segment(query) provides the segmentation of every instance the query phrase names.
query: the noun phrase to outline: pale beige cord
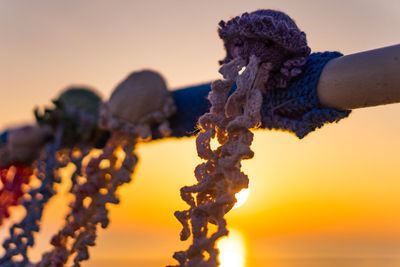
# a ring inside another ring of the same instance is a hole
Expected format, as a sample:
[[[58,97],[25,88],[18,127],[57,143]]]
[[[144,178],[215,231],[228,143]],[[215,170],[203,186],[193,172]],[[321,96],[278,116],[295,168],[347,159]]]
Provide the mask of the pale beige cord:
[[[260,64],[260,60],[252,55],[247,66],[245,61],[240,58],[235,59],[221,67],[220,71],[225,79],[213,82],[211,91],[208,98],[212,105],[210,111],[198,119],[202,129],[196,140],[198,156],[207,161],[196,167],[195,173],[198,183],[192,186],[186,186],[181,189],[181,195],[183,200],[191,206],[188,210],[176,212],[175,215],[182,224],[181,240],[187,240],[192,233],[193,239],[192,245],[185,251],[175,253],[174,258],[178,260],[180,266],[218,266],[218,251],[215,247],[215,243],[219,238],[228,234],[224,216],[234,205],[236,201],[235,194],[248,187],[248,177],[241,170],[241,160],[253,158],[254,153],[250,148],[253,138],[253,133],[249,130],[260,125],[260,113],[262,102],[262,94],[265,82],[268,78],[271,67],[269,63]],[[217,138],[220,146],[213,150],[210,143],[212,138]],[[209,223],[217,224],[217,231],[211,234],[208,229]],[[238,89],[228,98],[229,90],[235,81]],[[239,73],[244,66],[245,70],[240,74]]]

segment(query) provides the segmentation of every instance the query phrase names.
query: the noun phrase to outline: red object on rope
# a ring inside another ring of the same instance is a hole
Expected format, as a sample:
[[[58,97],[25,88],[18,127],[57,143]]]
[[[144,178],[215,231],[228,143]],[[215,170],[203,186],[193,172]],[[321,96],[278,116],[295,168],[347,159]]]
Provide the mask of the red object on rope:
[[[3,222],[3,219],[10,217],[9,207],[19,205],[24,193],[22,185],[24,184],[28,184],[31,176],[33,172],[31,167],[21,164],[14,164],[16,165],[11,165],[5,168],[0,168],[0,179],[2,184],[2,188],[0,190],[0,226]]]

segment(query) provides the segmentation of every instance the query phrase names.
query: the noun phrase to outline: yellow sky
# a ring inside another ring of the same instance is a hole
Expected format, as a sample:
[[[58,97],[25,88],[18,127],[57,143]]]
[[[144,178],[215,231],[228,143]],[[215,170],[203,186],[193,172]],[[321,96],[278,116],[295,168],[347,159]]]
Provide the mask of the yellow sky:
[[[312,51],[337,50],[347,54],[398,43],[400,1],[393,0],[373,1],[210,1],[112,1],[99,0],[77,1],[28,1],[0,0],[0,129],[17,122],[32,121],[32,109],[49,103],[62,89],[71,84],[84,84],[93,86],[106,98],[115,86],[129,71],[150,67],[163,73],[172,89],[218,78],[217,60],[223,58],[223,47],[216,33],[217,21],[258,8],[275,8],[287,12],[307,34]],[[242,233],[250,258],[309,255],[330,256],[343,255],[393,256],[400,253],[400,140],[400,104],[357,110],[347,119],[319,130],[300,141],[292,135],[280,132],[257,131],[253,147],[256,157],[244,163],[244,168],[250,178],[250,195],[245,205],[232,211],[228,217],[228,225]],[[186,247],[178,241],[179,225],[173,216],[174,210],[186,208],[178,193],[181,186],[194,183],[193,169],[199,161],[196,155],[193,137],[142,144],[137,150],[141,160],[136,172],[134,182],[120,189],[122,205],[111,207],[111,224],[107,231],[100,231],[97,247],[91,250],[94,259],[113,258],[153,258],[165,263],[175,250]],[[66,194],[61,194],[51,202],[45,215],[44,232],[38,235],[39,245],[32,253],[36,256],[45,247],[52,232],[61,226],[66,209]],[[7,236],[3,227],[1,237]]]

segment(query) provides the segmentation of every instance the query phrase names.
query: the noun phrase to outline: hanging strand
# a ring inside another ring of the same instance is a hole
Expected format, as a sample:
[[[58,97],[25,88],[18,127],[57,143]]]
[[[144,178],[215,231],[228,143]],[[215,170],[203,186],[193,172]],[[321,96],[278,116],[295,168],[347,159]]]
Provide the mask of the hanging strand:
[[[183,226],[181,234],[181,240],[187,240],[192,233],[193,237],[192,245],[185,251],[175,253],[174,258],[179,261],[179,266],[218,266],[218,251],[214,244],[219,238],[228,234],[224,216],[234,205],[236,201],[235,194],[248,187],[248,177],[241,170],[241,160],[253,158],[253,153],[250,148],[253,138],[253,134],[249,129],[259,126],[260,122],[260,111],[262,103],[262,96],[261,91],[270,69],[270,64],[266,63],[259,66],[260,60],[253,55],[243,73],[239,75],[239,71],[244,67],[245,61],[240,58],[232,61],[221,67],[220,71],[226,79],[214,81],[208,98],[212,106],[209,113],[205,114],[198,120],[202,130],[196,140],[198,156],[207,161],[196,167],[195,174],[198,183],[192,186],[186,186],[181,189],[182,199],[191,207],[187,210],[174,213]],[[220,146],[213,151],[210,143],[213,138],[217,138]],[[209,223],[218,225],[215,233],[209,233],[208,229]],[[236,91],[228,98],[229,91],[235,80],[237,85]]]
[[[10,237],[4,241],[3,246],[5,249],[5,254],[0,260],[1,266],[10,267],[26,267],[30,262],[28,256],[28,248],[33,247],[35,242],[34,237],[34,232],[39,232],[40,228],[40,222],[45,205],[48,201],[56,192],[54,188],[55,183],[60,183],[61,181],[58,171],[59,168],[65,167],[65,162],[58,161],[57,156],[57,152],[60,148],[60,144],[63,136],[64,129],[61,125],[57,132],[53,143],[48,144],[44,152],[44,158],[38,161],[36,169],[38,170],[37,177],[42,182],[40,186],[29,191],[30,199],[23,202],[22,204],[26,211],[26,214],[22,221],[13,225],[10,229]],[[18,256],[22,257],[22,260],[14,260]]]
[[[75,199],[71,206],[71,211],[66,218],[66,224],[58,234],[53,237],[51,243],[54,247],[53,250],[43,255],[42,261],[36,266],[63,266],[72,254],[75,254],[73,266],[80,266],[80,262],[89,258],[88,247],[94,246],[96,237],[96,228],[99,223],[103,229],[107,227],[109,222],[107,203],[119,204],[119,200],[116,194],[117,188],[121,185],[131,181],[131,177],[138,158],[132,153],[135,146],[134,138],[127,138],[115,133],[110,139],[102,153],[99,157],[91,159],[85,169],[86,181],[76,186],[73,191]],[[119,161],[118,149],[122,147],[125,157],[121,165]],[[101,165],[106,162],[106,166]]]
[[[115,192],[120,186],[131,181],[132,175],[138,159],[134,152],[137,142],[151,139],[151,125],[158,125],[158,129],[161,135],[165,136],[171,133],[167,119],[175,112],[176,108],[163,79],[159,74],[151,71],[132,72],[114,91],[109,100],[101,105],[99,112],[99,119],[98,124],[100,128],[110,130],[111,134],[100,156],[91,159],[84,169],[84,177],[82,182],[77,181],[71,190],[75,197],[71,206],[71,210],[67,216],[64,227],[52,238],[51,242],[53,249],[43,255],[42,261],[37,264],[38,267],[50,266],[54,267],[63,266],[68,262],[69,258],[73,257],[73,267],[79,267],[81,262],[89,258],[89,247],[95,245],[98,224],[105,229],[109,223],[108,211],[106,203],[119,204],[119,199]]]

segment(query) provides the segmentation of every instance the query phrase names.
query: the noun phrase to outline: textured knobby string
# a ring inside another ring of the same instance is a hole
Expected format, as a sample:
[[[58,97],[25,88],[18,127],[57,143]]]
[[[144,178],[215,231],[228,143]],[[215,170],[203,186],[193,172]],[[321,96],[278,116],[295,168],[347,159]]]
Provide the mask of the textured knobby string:
[[[56,267],[65,265],[72,256],[73,258],[73,266],[78,267],[82,261],[89,259],[89,247],[94,246],[97,234],[98,225],[105,229],[108,225],[109,221],[107,204],[119,204],[119,199],[116,192],[120,185],[131,182],[131,177],[138,159],[134,152],[136,142],[151,139],[151,124],[159,123],[158,129],[161,135],[167,135],[171,132],[167,118],[173,114],[176,109],[172,99],[169,95],[163,99],[159,99],[162,105],[151,112],[140,114],[137,122],[129,122],[110,111],[109,105],[114,105],[112,96],[108,102],[101,105],[99,112],[99,126],[112,132],[111,136],[107,142],[100,156],[91,159],[85,167],[83,182],[77,182],[71,190],[75,197],[63,228],[52,238],[51,242],[53,249],[43,255],[41,262],[37,264],[38,267],[51,266]],[[140,88],[123,88],[128,90],[115,91],[116,99],[127,98],[140,101],[131,96],[143,96],[144,91],[138,91]],[[128,79],[135,79],[135,74],[128,77]],[[153,103],[148,103],[146,107]],[[123,107],[118,107],[123,111]],[[137,116],[139,114],[130,114]],[[152,100],[158,102],[154,98]]]
[[[6,250],[5,254],[0,260],[0,265],[7,267],[24,267],[30,264],[28,256],[28,248],[33,246],[35,242],[34,237],[34,232],[39,232],[40,228],[40,222],[45,205],[52,196],[56,193],[54,187],[54,183],[60,183],[61,180],[57,170],[65,166],[65,162],[60,162],[57,158],[56,154],[60,147],[64,130],[61,125],[56,134],[55,141],[52,143],[48,144],[44,152],[44,158],[38,161],[36,169],[38,170],[37,177],[41,181],[41,185],[37,188],[31,189],[29,192],[30,199],[23,202],[22,204],[26,211],[26,214],[22,221],[13,225],[10,229],[10,237],[3,242],[3,246]],[[22,257],[22,259],[13,260],[18,256]]]
[[[248,186],[248,177],[241,170],[241,160],[253,158],[253,153],[250,148],[253,138],[253,134],[249,129],[260,126],[260,111],[262,103],[262,93],[271,65],[267,63],[261,64],[258,58],[253,56],[241,75],[237,75],[246,62],[241,59],[236,59],[223,66],[220,70],[225,79],[215,81],[212,85],[212,90],[209,95],[211,106],[210,112],[205,114],[198,120],[202,129],[196,140],[198,156],[207,161],[195,167],[195,175],[198,183],[192,186],[186,186],[181,189],[182,199],[191,207],[187,210],[176,212],[175,215],[182,224],[181,240],[187,240],[192,233],[193,239],[192,245],[185,251],[175,253],[174,258],[179,262],[179,266],[218,266],[218,251],[215,247],[215,243],[219,238],[228,234],[224,215],[232,208],[236,201],[235,194]],[[213,151],[210,142],[212,138],[217,138],[220,146]],[[236,79],[237,90],[228,98],[229,90]],[[209,223],[218,225],[215,233],[208,232]]]
[[[83,146],[80,148],[76,148],[71,150],[70,155],[70,159],[71,163],[75,166],[75,169],[71,176],[71,186],[69,192],[71,192],[72,193],[74,189],[77,184],[77,181],[79,177],[83,176],[82,167],[82,162],[85,157],[89,155],[91,148],[90,146]]]
[[[64,266],[71,255],[75,254],[73,266],[80,266],[80,262],[89,258],[88,247],[95,245],[96,233],[97,225],[101,225],[102,228],[106,228],[109,223],[107,203],[118,204],[119,200],[116,194],[117,188],[121,185],[131,181],[131,175],[137,162],[137,158],[133,153],[136,141],[134,137],[123,136],[115,132],[108,142],[101,155],[96,158],[92,158],[85,168],[86,181],[80,184],[77,184],[73,191],[75,199],[71,206],[72,209],[66,218],[66,225],[52,239],[51,243],[54,247],[53,250],[43,255],[42,261],[36,266]],[[124,158],[122,162],[118,153],[118,148],[122,148],[124,153]],[[106,162],[105,167],[102,166],[102,162]]]

